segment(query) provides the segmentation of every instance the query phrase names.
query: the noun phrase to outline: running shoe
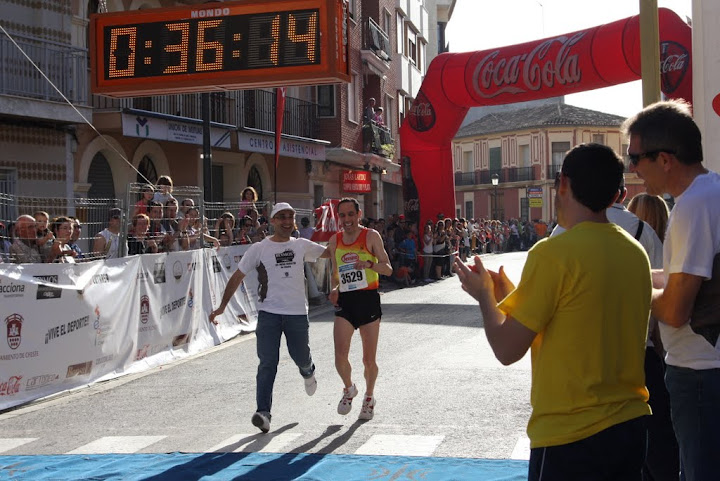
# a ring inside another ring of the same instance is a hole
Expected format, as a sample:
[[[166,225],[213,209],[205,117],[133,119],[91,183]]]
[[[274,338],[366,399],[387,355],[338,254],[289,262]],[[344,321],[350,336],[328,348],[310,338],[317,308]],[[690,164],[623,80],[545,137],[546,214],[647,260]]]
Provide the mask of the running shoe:
[[[270,417],[269,413],[257,412],[253,414],[251,420],[252,424],[260,429],[263,433],[267,433],[270,428]]]
[[[376,402],[374,397],[366,395],[364,399],[362,407],[358,417],[358,419],[363,420],[369,420],[373,419],[374,415],[374,409]]]
[[[354,383],[348,388],[343,388],[343,395],[341,400],[338,405],[337,412],[342,415],[347,415],[351,411],[352,403],[353,398],[358,395],[358,391]]]
[[[304,378],[304,380],[305,390],[308,396],[312,396],[316,391],[317,387],[317,381],[315,377],[314,373],[308,378]]]

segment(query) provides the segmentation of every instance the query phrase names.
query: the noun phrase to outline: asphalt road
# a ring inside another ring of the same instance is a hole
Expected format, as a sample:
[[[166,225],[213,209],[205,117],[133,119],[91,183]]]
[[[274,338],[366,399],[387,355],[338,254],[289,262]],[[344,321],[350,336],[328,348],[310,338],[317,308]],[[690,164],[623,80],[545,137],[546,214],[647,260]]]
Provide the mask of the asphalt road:
[[[380,374],[376,388],[376,416],[371,422],[358,422],[359,401],[347,417],[336,413],[342,385],[335,371],[332,339],[333,311],[329,304],[311,308],[311,347],[317,368],[318,388],[313,398],[305,395],[302,379],[283,345],[275,389],[271,432],[265,436],[249,423],[254,407],[256,358],[254,335],[244,335],[196,356],[148,372],[106,382],[0,414],[0,454],[25,455],[126,452],[151,453],[228,451],[357,454],[389,454],[452,457],[528,459],[529,450],[524,431],[529,414],[530,356],[507,368],[496,361],[486,341],[477,304],[462,290],[456,276],[429,284],[400,289],[387,287],[382,294],[383,312],[378,358]],[[497,268],[502,263],[513,281],[519,279],[525,252],[484,257],[488,266]],[[362,393],[364,386],[359,335],[354,336],[351,354],[355,381]]]

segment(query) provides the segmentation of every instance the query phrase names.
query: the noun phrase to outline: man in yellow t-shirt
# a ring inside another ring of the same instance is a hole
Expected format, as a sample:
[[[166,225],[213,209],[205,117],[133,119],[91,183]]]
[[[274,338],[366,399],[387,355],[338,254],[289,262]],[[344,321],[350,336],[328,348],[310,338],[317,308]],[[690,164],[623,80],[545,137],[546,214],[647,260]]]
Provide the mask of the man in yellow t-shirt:
[[[532,374],[531,402],[533,410],[527,429],[531,444],[529,480],[561,479],[640,480],[645,455],[646,431],[643,417],[650,414],[644,376],[644,360],[651,296],[651,277],[649,260],[641,245],[621,228],[608,221],[604,210],[616,200],[623,171],[623,162],[610,148],[597,144],[583,144],[571,150],[563,162],[556,197],[558,223],[568,231],[561,236],[540,241],[530,250],[519,285],[515,287],[500,268],[500,273],[486,271],[478,256],[473,267],[455,262],[464,289],[478,300],[488,340],[497,358],[506,365],[516,362],[531,348]]]

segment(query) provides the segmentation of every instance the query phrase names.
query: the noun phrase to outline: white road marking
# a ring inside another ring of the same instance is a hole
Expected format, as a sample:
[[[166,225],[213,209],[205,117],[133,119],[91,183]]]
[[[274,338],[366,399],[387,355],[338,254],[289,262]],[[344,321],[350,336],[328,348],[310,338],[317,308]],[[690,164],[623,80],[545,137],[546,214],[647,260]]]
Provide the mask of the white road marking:
[[[528,437],[523,434],[518,439],[511,455],[509,459],[518,460],[529,460],[530,456],[530,441]]]
[[[0,453],[2,453],[16,448],[23,445],[34,441],[39,438],[0,438]]]
[[[94,441],[69,452],[65,454],[105,454],[110,453],[127,454],[134,453],[165,438],[167,436],[111,436],[100,438]]]
[[[302,433],[282,433],[275,435],[271,432],[268,434],[261,434],[257,433],[247,434],[237,434],[210,448],[207,452],[259,452],[280,453],[285,452],[285,448],[289,446],[295,440],[303,435]],[[240,445],[234,446],[240,443]]]
[[[355,454],[364,455],[387,455],[410,456],[431,456],[439,445],[443,441],[444,436],[397,435],[382,435],[378,434],[370,437],[370,439],[356,450]]]

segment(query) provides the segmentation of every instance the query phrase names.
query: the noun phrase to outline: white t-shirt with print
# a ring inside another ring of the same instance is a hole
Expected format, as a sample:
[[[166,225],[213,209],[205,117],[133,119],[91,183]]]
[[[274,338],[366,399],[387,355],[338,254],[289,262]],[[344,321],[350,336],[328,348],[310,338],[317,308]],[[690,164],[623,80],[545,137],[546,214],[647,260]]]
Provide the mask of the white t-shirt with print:
[[[303,238],[292,238],[285,242],[276,242],[266,237],[261,242],[252,244],[238,264],[238,269],[245,274],[256,269],[258,276],[258,309],[269,313],[285,315],[306,315],[308,311],[308,304],[306,296],[304,262],[314,262],[325,252],[325,247]]]
[[[675,199],[675,205],[670,215],[664,245],[663,265],[666,282],[671,273],[686,273],[710,279],[714,257],[720,250],[720,175],[714,171],[696,177],[689,187]],[[714,347],[703,337],[695,333],[688,323],[677,329],[660,322],[660,332],[664,347],[667,351],[666,362],[670,365],[698,370],[720,368],[720,338]]]

